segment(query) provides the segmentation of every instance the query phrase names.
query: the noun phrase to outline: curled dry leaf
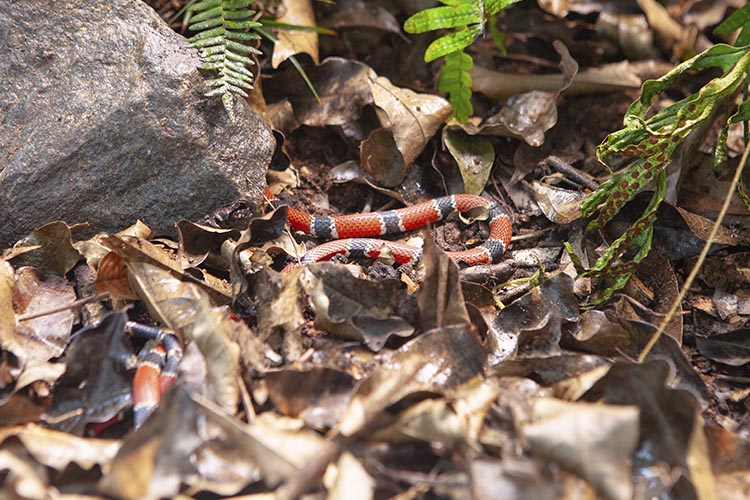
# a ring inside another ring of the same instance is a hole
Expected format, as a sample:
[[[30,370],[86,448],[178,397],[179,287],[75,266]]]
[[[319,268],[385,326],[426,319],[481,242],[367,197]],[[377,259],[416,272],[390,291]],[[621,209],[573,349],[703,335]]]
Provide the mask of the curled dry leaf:
[[[639,412],[637,407],[563,402],[552,398],[541,398],[534,401],[532,408],[532,422],[522,427],[522,434],[533,456],[552,461],[585,479],[604,497],[615,500],[628,500],[632,498],[633,490],[630,463],[637,445],[639,436]]]
[[[340,455],[335,467],[335,478],[331,483],[326,485],[329,490],[327,500],[369,500],[375,497],[375,492],[376,482],[368,473],[362,463],[349,452],[345,452]]]
[[[324,367],[317,367],[304,371],[289,369],[267,373],[265,379],[268,389],[270,399],[283,415],[302,419],[314,428],[331,428],[338,422],[348,404],[355,387],[355,379],[347,373]]]
[[[35,229],[31,234],[17,243],[11,251],[13,256],[4,258],[13,259],[15,267],[30,266],[37,268],[41,273],[52,273],[63,277],[83,257],[73,246],[70,228],[65,222],[55,221]],[[13,252],[14,249],[19,249],[22,253]]]
[[[561,345],[566,348],[614,358],[636,359],[655,331],[655,326],[644,322],[621,320],[614,315],[591,309],[581,315],[581,320],[576,328],[564,335]],[[670,360],[677,373],[676,386],[692,392],[705,401],[708,397],[707,388],[693,368],[675,340],[668,336],[662,334],[646,360],[665,358]]]
[[[358,389],[338,427],[342,435],[349,436],[363,429],[373,421],[383,409],[410,394],[423,391],[440,393],[455,388],[480,373],[487,354],[476,335],[472,333],[469,325],[464,324],[432,330],[410,341],[398,350],[383,356],[382,363]]]
[[[696,336],[696,342],[698,350],[704,357],[732,366],[741,366],[750,362],[750,330],[746,329],[739,329],[730,333],[708,337]]]
[[[176,224],[179,241],[178,259],[184,268],[197,266],[206,260],[210,252],[215,251],[221,247],[222,243],[228,239],[232,238],[237,239],[240,235],[239,231],[232,229],[222,229],[198,224],[188,221],[181,221]]]
[[[61,376],[65,369],[65,364],[49,361],[62,355],[69,340],[76,315],[72,310],[66,309],[50,314],[45,314],[48,310],[58,309],[61,305],[70,304],[77,299],[72,287],[64,279],[51,274],[42,279],[34,268],[25,267],[16,271],[13,299],[15,310],[23,320],[16,321],[17,334],[6,348],[20,359],[22,368],[15,381],[15,391],[41,380],[50,386]],[[29,319],[22,318],[27,315]]]
[[[708,450],[704,433],[700,406],[693,392],[668,387],[675,375],[671,366],[666,360],[661,359],[638,364],[630,362],[618,362],[583,396],[582,400],[608,404],[635,405],[640,409],[638,459],[634,468],[634,476],[644,482],[650,474],[649,469],[662,462],[687,479],[690,483],[680,482],[675,484],[673,492],[676,497],[684,497],[694,495],[698,498],[714,498],[714,480],[709,463]],[[671,485],[662,485],[667,489]]]
[[[104,292],[108,293],[111,299],[120,300],[137,300],[138,297],[130,286],[129,281],[127,267],[123,258],[115,252],[109,251],[99,262],[97,270],[95,286],[98,292]]]
[[[575,322],[579,316],[578,304],[573,293],[573,280],[565,274],[557,274],[536,287],[501,311],[490,327],[490,331],[501,346],[504,336],[517,336],[518,348],[530,350],[542,354],[558,353],[563,324]]]
[[[301,336],[301,327],[305,324],[304,309],[307,302],[307,292],[300,282],[305,272],[305,268],[296,268],[286,273],[280,274],[266,267],[253,275],[250,279],[250,285],[251,297],[257,308],[258,321],[257,334],[260,341],[265,342],[276,348],[283,347],[283,356],[290,360],[298,360],[307,348],[305,343]]]
[[[560,224],[568,224],[580,218],[581,214],[580,203],[587,195],[578,191],[573,191],[544,184],[534,181],[532,187],[536,201],[545,216],[551,221]]]
[[[402,306],[408,301],[399,281],[391,280],[376,282],[355,278],[347,268],[339,265],[335,266],[316,267],[312,272],[316,275],[316,280],[310,291],[310,299],[315,310],[315,326],[345,338],[363,341],[372,351],[380,351],[390,336],[409,337],[414,331],[414,327],[403,316]]]
[[[274,44],[272,59],[272,65],[274,69],[289,58],[297,54],[308,54],[316,65],[319,61],[318,40],[318,34],[315,30],[291,29],[278,29],[277,34],[278,41]],[[282,0],[280,6],[282,14],[276,18],[276,22],[301,27],[316,27],[316,22],[311,0]]]
[[[560,485],[556,484],[544,466],[536,461],[526,460],[499,460],[487,457],[483,457],[470,463],[471,487],[472,498],[479,500],[514,499],[528,499],[551,500],[560,498]]]
[[[132,276],[136,274],[137,266],[148,264],[153,268],[157,267],[175,276],[177,281],[183,281],[195,284],[210,294],[211,298],[221,305],[230,302],[231,292],[226,282],[208,273],[201,271],[187,272],[178,265],[173,254],[145,240],[134,238],[125,239],[116,236],[102,237],[102,243],[123,258]],[[138,288],[136,283],[131,282],[131,286]],[[136,288],[136,294],[141,292]]]
[[[87,470],[95,466],[106,467],[119,449],[121,444],[120,440],[96,439],[86,439],[66,433],[45,429],[37,425],[27,425],[0,429],[0,445],[6,440],[12,437],[19,440],[27,451],[40,463],[59,471],[64,471],[72,462]]]
[[[0,259],[0,348],[11,351],[18,343],[15,316],[15,312],[13,306],[13,299],[15,284],[15,273],[13,268],[7,261]]]
[[[360,147],[362,165],[367,169],[380,184],[389,187],[398,185],[405,178],[408,168],[421,152],[450,113],[450,106],[446,100],[438,96],[418,93],[394,86],[386,77],[377,77],[371,69],[368,82],[374,105],[385,114],[380,119],[383,129],[363,142]],[[375,142],[382,137],[385,142],[377,145],[376,149],[391,148],[392,158],[370,157],[367,152],[373,148]],[[390,147],[390,139],[384,138],[386,133],[392,134],[395,149]]]
[[[11,496],[17,496],[17,492],[23,492],[23,499],[38,500],[44,500],[51,497],[56,494],[59,494],[57,488],[49,486],[44,469],[27,457],[23,458],[9,450],[5,449],[0,449],[0,472],[2,472],[4,477],[4,482],[3,487],[9,491]]]
[[[471,194],[481,194],[489,177],[495,158],[495,147],[489,138],[475,135],[470,136],[458,128],[444,127],[442,136],[443,142],[456,161],[464,183],[464,192]]]
[[[83,433],[85,426],[90,423],[99,423],[109,421],[123,409],[131,404],[131,377],[127,372],[134,362],[132,353],[124,338],[124,331],[127,318],[123,312],[115,311],[109,313],[98,323],[78,331],[66,351],[65,360],[66,372],[56,385],[53,401],[45,419],[58,430],[79,434]]]
[[[384,7],[373,3],[360,0],[346,0],[348,1],[338,3],[337,8],[333,14],[321,22],[322,25],[339,30],[346,29],[369,28],[380,30],[400,35],[402,35],[401,27],[399,22],[395,16]]]
[[[425,278],[417,293],[417,299],[419,314],[419,323],[422,330],[429,330],[451,325],[472,324],[465,303],[460,283],[457,265],[433,242],[431,238],[426,238],[425,243],[423,261],[425,268]]]
[[[132,278],[132,283],[138,294],[154,318],[182,336],[186,342],[195,342],[206,359],[210,398],[228,411],[235,412],[239,396],[239,347],[233,339],[236,331],[240,328],[237,322],[232,320],[226,309],[214,307],[204,289],[195,284],[183,282],[161,266],[146,262],[129,261],[128,265]]]

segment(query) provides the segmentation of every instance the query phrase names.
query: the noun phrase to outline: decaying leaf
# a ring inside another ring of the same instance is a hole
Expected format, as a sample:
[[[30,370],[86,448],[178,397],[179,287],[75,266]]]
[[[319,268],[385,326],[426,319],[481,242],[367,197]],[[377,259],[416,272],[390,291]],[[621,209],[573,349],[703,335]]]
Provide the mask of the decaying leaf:
[[[343,266],[316,268],[327,271],[316,276],[317,280],[310,291],[310,298],[316,313],[314,326],[345,338],[363,341],[372,350],[379,351],[391,335],[402,337],[407,337],[414,332],[414,327],[403,317],[402,306],[408,301],[399,281],[385,281],[375,282],[357,279]]]
[[[481,194],[489,177],[495,158],[495,149],[489,138],[475,135],[471,136],[456,128],[445,127],[443,131],[443,142],[446,146],[457,163],[464,183],[464,192],[471,194]]]
[[[67,349],[65,358],[66,372],[56,386],[53,402],[45,419],[61,431],[82,434],[87,424],[105,422],[110,420],[131,403],[131,378],[128,373],[134,362],[133,355],[125,341],[124,334],[126,315],[121,312],[111,312],[105,316],[101,322],[78,331]]]
[[[518,348],[545,354],[556,353],[559,349],[559,345],[563,325],[574,321],[578,319],[578,305],[572,291],[573,280],[565,274],[557,274],[516,301],[501,312],[490,326],[490,331],[500,345],[504,335],[518,336]]]
[[[11,254],[13,262],[16,267],[31,266],[36,268],[43,273],[47,272],[63,276],[70,270],[81,257],[77,250],[73,246],[70,228],[65,222],[57,221],[46,224],[34,230],[31,234],[17,243],[14,248],[20,251]]]
[[[533,187],[535,196],[535,200],[546,217],[553,222],[561,224],[568,224],[581,217],[580,203],[585,198],[585,194],[540,183],[534,182]]]
[[[66,433],[45,429],[37,425],[31,425],[10,427],[0,430],[0,444],[10,438],[18,439],[29,453],[39,462],[58,471],[64,471],[72,462],[84,469],[90,469],[96,465],[107,466],[119,449],[121,444],[120,440],[96,439],[86,439]]]
[[[449,327],[438,328],[424,334],[409,342],[397,351],[384,357],[383,362],[361,386],[352,400],[339,426],[340,432],[344,435],[351,435],[363,429],[387,406],[410,394],[421,391],[439,392],[457,387],[478,374],[484,362],[486,352],[475,335],[469,331],[468,325],[457,325]]]
[[[713,498],[714,480],[709,464],[708,453],[698,401],[694,394],[688,391],[667,387],[673,374],[670,364],[662,359],[638,364],[627,362],[615,363],[610,369],[582,398],[587,401],[601,401],[608,404],[636,405],[640,412],[637,460],[634,464],[634,475],[644,482],[649,474],[649,468],[663,461],[676,472],[690,479],[690,483],[682,482],[675,483],[673,491],[676,496],[695,495],[699,498]],[[673,486],[665,483],[664,487],[669,489]]]
[[[639,437],[639,412],[637,407],[578,403],[569,403],[549,398],[534,400],[532,422],[523,426],[522,430],[525,441],[529,444],[532,455],[556,462],[563,467],[587,480],[606,498],[628,500],[632,498],[633,489],[629,463],[632,459]]]
[[[272,67],[276,68],[287,59],[297,54],[308,54],[316,65],[319,59],[318,46],[318,33],[310,29],[279,29],[272,57]],[[299,27],[312,27],[316,25],[314,13],[311,0],[283,0],[281,3],[282,15],[276,18],[276,22]]]

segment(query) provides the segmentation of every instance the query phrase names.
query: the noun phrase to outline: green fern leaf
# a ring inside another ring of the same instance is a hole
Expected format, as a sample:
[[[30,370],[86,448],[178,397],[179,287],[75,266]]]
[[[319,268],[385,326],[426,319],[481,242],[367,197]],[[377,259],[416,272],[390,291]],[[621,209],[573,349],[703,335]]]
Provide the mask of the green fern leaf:
[[[482,32],[482,27],[480,25],[461,30],[456,32],[445,35],[433,41],[426,50],[424,58],[425,62],[430,62],[440,57],[445,56],[451,53],[462,51],[472,43]]]
[[[473,65],[472,57],[462,51],[449,54],[445,57],[445,63],[440,71],[437,90],[448,93],[450,102],[453,110],[448,119],[454,118],[464,124],[473,113],[473,108],[471,103],[472,87],[472,80],[469,71]]]
[[[216,72],[216,76],[207,82],[209,89],[205,96],[221,95],[223,104],[230,110],[231,96],[234,94],[247,97],[246,91],[253,88],[254,74],[248,68],[256,63],[249,55],[261,53],[250,44],[260,38],[253,30],[262,26],[254,20],[255,12],[250,7],[253,0],[204,0],[191,5],[190,10],[193,14],[190,22],[189,29],[198,33],[188,40],[191,45],[199,50],[201,59],[200,69]]]
[[[404,30],[409,33],[423,33],[439,29],[454,28],[463,27],[472,24],[482,23],[482,10],[479,7],[481,4],[471,3],[464,3],[453,6],[436,7],[419,12],[407,19],[404,24]]]

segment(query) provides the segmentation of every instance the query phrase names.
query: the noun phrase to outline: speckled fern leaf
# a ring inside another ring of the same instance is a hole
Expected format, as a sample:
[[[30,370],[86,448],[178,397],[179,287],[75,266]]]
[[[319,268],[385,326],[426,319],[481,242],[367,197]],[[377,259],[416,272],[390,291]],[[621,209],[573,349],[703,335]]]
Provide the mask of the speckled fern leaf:
[[[676,149],[684,142],[690,133],[714,118],[714,110],[724,102],[732,104],[730,97],[747,85],[750,74],[750,46],[738,47],[717,45],[679,65],[661,78],[644,82],[640,98],[629,107],[624,118],[624,128],[609,135],[597,150],[597,156],[606,165],[616,158],[624,156],[632,159],[630,166],[616,173],[581,204],[584,217],[598,214],[588,229],[600,227],[610,221],[628,201],[647,187],[652,180],[656,180],[656,188],[648,206],[639,219],[603,253],[585,275],[610,278],[613,283],[597,301],[605,300],[627,283],[637,264],[649,253],[657,210],[666,192],[666,170]],[[705,70],[718,67],[723,74],[709,82],[697,92],[651,115],[651,108],[655,97],[672,86],[682,73]],[[726,137],[729,124],[750,119],[750,105],[744,100],[727,119],[716,145],[715,162],[722,162],[726,156]]]
[[[190,10],[193,14],[190,20],[189,30],[199,33],[189,39],[191,45],[199,49],[201,60],[200,69],[214,71],[217,76],[206,83],[211,87],[206,96],[221,95],[223,102],[228,109],[233,93],[247,97],[246,90],[252,89],[254,75],[249,68],[254,62],[250,55],[261,53],[250,44],[258,40],[260,36],[252,30],[262,25],[252,19],[256,12],[249,8],[253,0],[203,0],[191,6]]]

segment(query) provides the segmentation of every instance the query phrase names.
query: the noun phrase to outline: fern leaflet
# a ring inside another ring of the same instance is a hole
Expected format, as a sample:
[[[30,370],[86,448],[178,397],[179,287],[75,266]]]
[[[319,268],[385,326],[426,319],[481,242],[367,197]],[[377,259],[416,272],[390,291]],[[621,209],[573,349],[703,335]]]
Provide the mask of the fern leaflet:
[[[424,59],[426,63],[445,56],[446,62],[440,72],[438,89],[447,93],[454,110],[450,117],[464,123],[473,112],[471,101],[471,78],[468,72],[473,63],[471,56],[462,52],[484,32],[486,21],[493,18],[499,11],[520,0],[439,0],[444,5],[418,12],[405,21],[404,30],[409,33],[422,33],[442,29],[453,29],[453,31],[434,40],[426,49]]]
[[[438,84],[438,90],[447,93],[453,110],[448,119],[454,118],[461,123],[466,122],[473,113],[473,108],[471,103],[472,87],[472,80],[469,71],[473,65],[473,61],[471,56],[461,51],[448,54],[445,58],[445,65],[440,69]]]
[[[249,68],[254,62],[250,55],[261,53],[249,44],[260,38],[253,30],[262,25],[253,20],[255,13],[250,7],[252,0],[203,0],[191,6],[190,11],[196,14],[190,20],[189,30],[199,32],[189,40],[190,44],[200,51],[201,63],[199,68],[216,72],[216,77],[206,83],[211,87],[206,96],[220,95],[225,106],[229,111],[232,94],[247,97],[246,91],[253,88],[254,75]]]

